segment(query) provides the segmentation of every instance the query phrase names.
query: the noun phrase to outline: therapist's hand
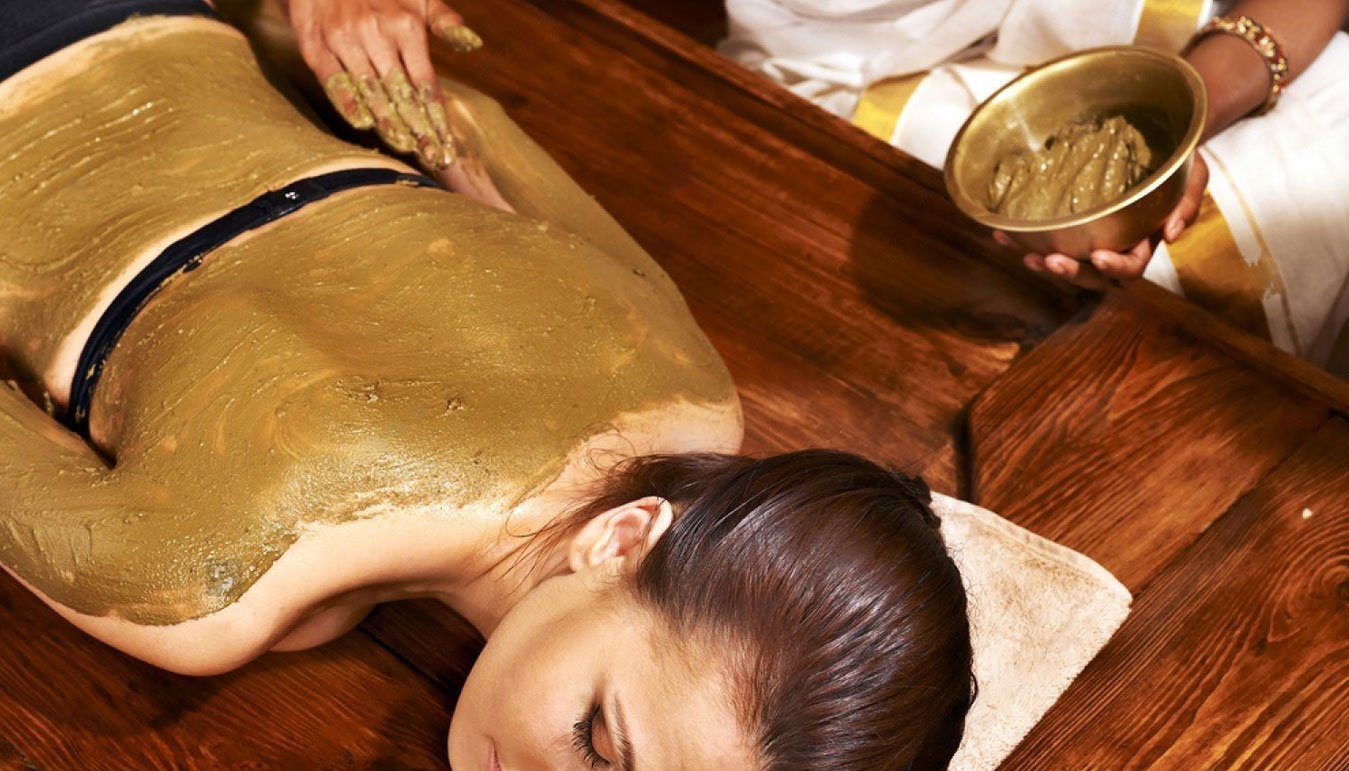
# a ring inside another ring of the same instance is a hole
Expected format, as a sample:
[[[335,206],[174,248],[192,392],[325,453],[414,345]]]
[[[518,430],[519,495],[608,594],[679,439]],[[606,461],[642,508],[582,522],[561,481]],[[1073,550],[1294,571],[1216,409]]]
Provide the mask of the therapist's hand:
[[[1028,253],[1023,256],[1024,265],[1032,271],[1049,275],[1088,289],[1103,289],[1111,280],[1122,281],[1138,279],[1142,276],[1153,254],[1153,240],[1145,240],[1127,252],[1120,253],[1102,249],[1092,252],[1087,263],[1066,255]],[[1209,177],[1207,166],[1202,156],[1196,152],[1193,165],[1182,199],[1163,224],[1159,235],[1168,243],[1174,242],[1197,217]],[[1004,246],[1016,249],[1015,243],[1003,232],[994,231],[994,239]]]
[[[432,169],[442,169],[454,162],[454,149],[443,98],[430,57],[428,30],[447,42],[456,51],[467,52],[480,48],[482,41],[442,0],[287,0],[289,15],[303,58],[317,76],[338,112],[357,129],[375,129],[390,148],[403,154],[415,151],[423,164]]]

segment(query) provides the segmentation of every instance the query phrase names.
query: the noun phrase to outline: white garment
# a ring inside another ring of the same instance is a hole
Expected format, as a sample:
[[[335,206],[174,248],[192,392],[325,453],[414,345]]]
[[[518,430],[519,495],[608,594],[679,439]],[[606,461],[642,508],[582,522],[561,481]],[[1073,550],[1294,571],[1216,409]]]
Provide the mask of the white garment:
[[[1017,67],[1035,63],[1084,47],[1132,40],[1141,10],[1139,3],[1114,0],[727,0],[730,35],[720,47],[723,53],[779,81],[798,94],[845,118],[850,117],[863,88],[884,78],[924,71],[945,63],[986,53],[991,62]]]
[[[1263,116],[1242,120],[1208,142],[1203,149],[1212,174],[1208,191],[1226,219],[1243,259],[1250,265],[1265,259],[1275,265],[1280,286],[1269,286],[1263,299],[1271,339],[1276,346],[1325,365],[1332,356],[1334,344],[1349,320],[1349,81],[1349,36],[1340,31],[1310,67],[1291,83],[1274,110]]]

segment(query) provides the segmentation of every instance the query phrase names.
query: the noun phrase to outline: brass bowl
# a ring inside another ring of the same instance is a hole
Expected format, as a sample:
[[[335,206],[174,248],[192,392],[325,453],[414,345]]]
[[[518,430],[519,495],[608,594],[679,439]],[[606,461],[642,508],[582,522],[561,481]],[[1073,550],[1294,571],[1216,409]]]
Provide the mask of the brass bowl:
[[[1206,117],[1208,99],[1200,77],[1188,63],[1176,56],[1134,46],[1112,46],[1081,51],[1041,65],[1004,86],[975,110],[955,137],[945,163],[945,185],[954,202],[967,215],[986,227],[1003,231],[1030,252],[1064,254],[1084,259],[1095,249],[1127,250],[1155,232],[1181,199]],[[1039,150],[1052,134],[1074,121],[1102,119],[1121,114],[1142,133],[1152,152],[1155,169],[1121,198],[1096,208],[1055,219],[1031,221],[1000,215],[990,209],[989,183],[1000,160],[1018,150]]]

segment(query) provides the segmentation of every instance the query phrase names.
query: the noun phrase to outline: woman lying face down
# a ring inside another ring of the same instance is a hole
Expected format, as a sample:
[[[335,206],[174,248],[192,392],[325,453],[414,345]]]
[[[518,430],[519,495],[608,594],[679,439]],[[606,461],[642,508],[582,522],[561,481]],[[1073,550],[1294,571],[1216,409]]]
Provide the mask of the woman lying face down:
[[[488,642],[466,683],[450,729],[448,753],[454,769],[892,769],[942,767],[956,748],[972,693],[966,599],[920,482],[843,453],[810,451],[757,460],[720,453],[739,447],[740,412],[725,369],[662,270],[487,98],[447,83],[461,161],[440,179],[453,189],[490,190],[499,212],[464,194],[401,182],[339,189],[203,251],[132,304],[107,355],[92,369],[79,365],[114,303],[179,239],[274,190],[309,190],[303,180],[368,169],[412,175],[406,164],[338,141],[315,128],[266,85],[244,39],[221,23],[190,15],[134,18],[57,51],[0,83],[0,132],[29,150],[0,160],[0,230],[13,234],[0,267],[0,340],[11,366],[45,389],[55,411],[70,413],[72,394],[92,391],[77,435],[9,387],[0,391],[0,565],[65,618],[107,644],[169,670],[201,675],[233,670],[265,652],[311,648],[346,632],[377,602],[415,596],[438,596],[482,631]]]
[[[531,542],[522,559],[539,561],[532,588],[503,616],[470,674],[451,724],[449,755],[453,769],[594,768],[895,769],[944,767],[958,745],[972,694],[970,641],[961,579],[945,550],[924,483],[852,455],[815,449],[758,460],[729,455],[691,454],[632,458],[603,480],[598,496]]]

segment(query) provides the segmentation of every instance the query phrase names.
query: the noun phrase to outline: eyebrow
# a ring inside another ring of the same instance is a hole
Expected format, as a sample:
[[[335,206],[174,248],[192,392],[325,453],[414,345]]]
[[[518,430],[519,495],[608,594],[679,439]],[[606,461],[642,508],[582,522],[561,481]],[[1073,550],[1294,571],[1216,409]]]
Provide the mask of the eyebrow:
[[[630,735],[624,711],[618,698],[615,694],[614,701],[614,708],[618,742],[623,762],[623,771],[636,771],[635,752],[630,740]]]

